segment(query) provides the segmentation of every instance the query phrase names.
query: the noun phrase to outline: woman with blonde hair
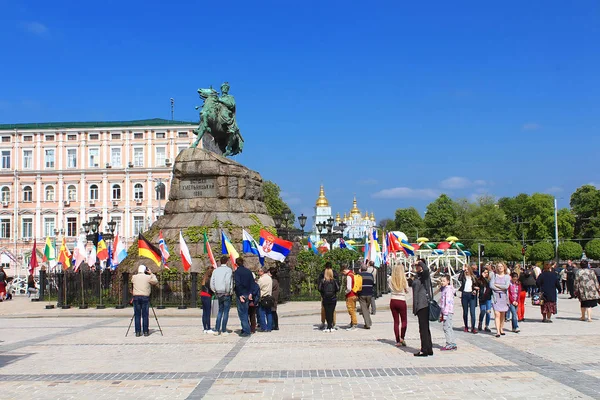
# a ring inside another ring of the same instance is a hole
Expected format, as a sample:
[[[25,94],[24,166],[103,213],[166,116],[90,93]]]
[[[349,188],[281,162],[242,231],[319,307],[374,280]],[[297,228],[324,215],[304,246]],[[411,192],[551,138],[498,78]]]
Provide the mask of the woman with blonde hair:
[[[406,346],[406,342],[404,340],[407,328],[407,314],[406,295],[408,292],[408,283],[405,274],[404,268],[402,264],[393,267],[391,276],[388,279],[388,286],[391,292],[390,308],[394,322],[394,330],[396,341],[396,346]],[[400,319],[402,321],[401,332],[399,328]]]
[[[490,279],[489,287],[492,289],[492,301],[495,314],[495,323],[497,331],[496,336],[498,339],[501,335],[505,335],[504,331],[505,315],[508,309],[508,289],[510,282],[510,278],[506,273],[506,266],[502,263],[498,263],[496,266],[496,270],[494,274]]]
[[[335,309],[337,301],[337,294],[340,289],[339,283],[334,278],[333,270],[330,268],[325,268],[323,280],[319,284],[318,289],[322,297],[322,305],[325,311],[325,317],[327,326],[324,330],[325,333],[329,333],[334,332],[333,324]]]

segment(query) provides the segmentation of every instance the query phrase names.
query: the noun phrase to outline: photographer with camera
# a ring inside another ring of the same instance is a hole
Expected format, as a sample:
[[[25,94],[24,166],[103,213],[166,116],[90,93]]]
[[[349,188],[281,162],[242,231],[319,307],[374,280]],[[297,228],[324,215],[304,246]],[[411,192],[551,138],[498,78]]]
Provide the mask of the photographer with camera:
[[[135,324],[135,333],[136,337],[142,336],[142,324],[143,326],[143,336],[149,336],[149,309],[150,303],[149,299],[151,291],[151,285],[157,285],[158,281],[155,275],[144,265],[140,265],[138,268],[138,273],[132,277],[133,291],[133,300]]]

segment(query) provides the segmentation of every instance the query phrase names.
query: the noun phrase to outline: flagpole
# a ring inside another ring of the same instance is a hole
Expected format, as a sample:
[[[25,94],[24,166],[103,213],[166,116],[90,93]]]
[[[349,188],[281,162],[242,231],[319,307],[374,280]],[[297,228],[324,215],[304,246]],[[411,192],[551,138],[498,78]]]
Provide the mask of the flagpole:
[[[164,273],[164,259],[162,256],[162,251],[161,254],[161,267],[159,285],[159,303],[160,303],[157,307],[157,309],[165,309],[165,307],[163,304],[163,289],[164,283],[163,285]]]
[[[87,309],[88,307],[85,303],[84,292],[84,288],[83,271],[80,264],[80,268],[79,266],[78,271],[80,273],[81,291],[81,304],[79,308],[80,309]]]

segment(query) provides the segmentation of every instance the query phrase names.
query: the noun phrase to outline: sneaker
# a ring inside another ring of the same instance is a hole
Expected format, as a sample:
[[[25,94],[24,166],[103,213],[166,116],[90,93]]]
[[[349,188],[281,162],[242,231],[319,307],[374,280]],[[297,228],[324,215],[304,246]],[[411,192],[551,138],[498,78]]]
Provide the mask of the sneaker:
[[[366,326],[365,324],[364,329],[368,329],[366,330],[371,329],[370,326]]]
[[[457,350],[457,347],[454,345],[446,345],[446,346],[441,348],[441,351],[446,351]]]
[[[213,335],[217,336],[221,334],[220,333],[219,331],[213,331],[213,333],[212,331]]]
[[[478,330],[474,328],[470,331],[474,334],[477,334],[478,332]]]
[[[518,329],[514,329],[513,332],[515,333],[519,333],[520,331],[520,329],[516,328]]]
[[[323,323],[319,326],[319,330],[324,330],[326,329],[326,325]]]
[[[469,332],[469,329],[466,327],[464,327],[464,332],[467,333]]]
[[[322,332],[325,333],[330,333],[330,330],[328,329],[323,329]]]
[[[334,331],[336,331],[340,328],[336,325],[334,325],[332,329]]]
[[[352,325],[352,324],[347,328],[345,329],[348,331],[356,330],[356,325]]]
[[[227,336],[231,333],[227,331],[223,331],[225,332],[221,332],[221,335],[226,336]]]
[[[490,327],[486,327],[485,326],[484,331],[489,333],[490,332],[492,331],[488,328]]]

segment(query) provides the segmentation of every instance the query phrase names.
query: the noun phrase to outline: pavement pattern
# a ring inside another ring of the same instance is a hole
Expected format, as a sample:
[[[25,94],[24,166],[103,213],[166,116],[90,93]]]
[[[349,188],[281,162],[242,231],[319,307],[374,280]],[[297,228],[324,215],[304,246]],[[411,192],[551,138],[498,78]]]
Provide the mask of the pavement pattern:
[[[45,310],[43,304],[29,302],[26,298],[0,303],[0,393],[3,399],[143,399],[253,399],[329,399],[333,398],[410,399],[455,399],[474,398],[497,399],[600,399],[600,321],[579,322],[579,303],[560,295],[559,312],[552,324],[541,323],[539,309],[528,304],[525,322],[521,323],[521,333],[512,333],[506,324],[506,337],[494,338],[495,332],[475,334],[462,332],[462,311],[457,298],[454,317],[457,351],[443,352],[438,350],[445,344],[441,324],[431,323],[434,357],[418,358],[413,356],[420,346],[416,317],[409,315],[406,347],[396,348],[388,296],[379,299],[372,329],[341,330],[331,333],[320,332],[319,304],[315,302],[295,302],[279,305],[280,330],[244,338],[237,335],[217,336],[202,334],[201,310],[156,310],[164,336],[159,333],[151,312],[150,337],[125,336],[133,310]],[[342,326],[349,323],[344,303],[337,303],[337,321]],[[236,310],[231,310],[228,328],[235,332],[240,326]]]

